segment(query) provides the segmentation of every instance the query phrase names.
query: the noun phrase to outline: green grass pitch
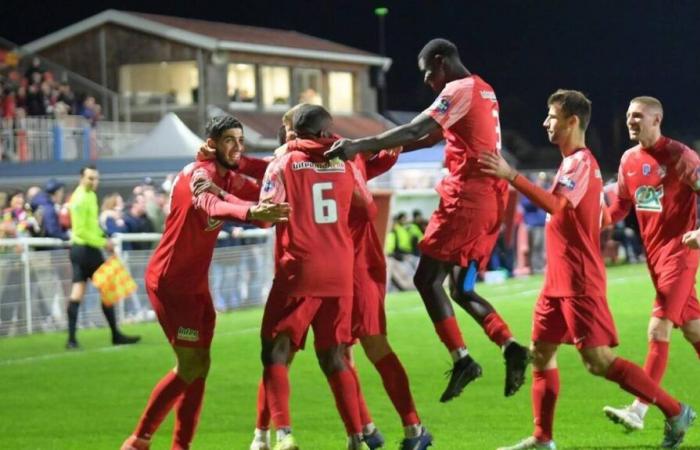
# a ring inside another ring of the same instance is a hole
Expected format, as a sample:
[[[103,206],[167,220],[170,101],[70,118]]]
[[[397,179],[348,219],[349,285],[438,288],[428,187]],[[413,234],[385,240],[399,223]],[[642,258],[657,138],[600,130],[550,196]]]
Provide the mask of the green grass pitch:
[[[0,448],[25,450],[52,449],[118,449],[123,439],[132,431],[154,384],[173,366],[174,359],[158,324],[125,325],[126,332],[143,334],[143,343],[126,348],[109,346],[107,329],[83,330],[78,335],[84,350],[70,353],[63,350],[65,335],[60,333],[0,340]],[[443,372],[450,368],[449,356],[440,343],[416,292],[390,295],[387,300],[390,340],[408,372],[420,416],[435,437],[435,449],[491,449],[518,441],[531,433],[532,423],[529,395],[530,381],[514,398],[503,398],[504,364],[499,351],[465,313],[457,312],[460,324],[473,357],[483,365],[484,376],[469,386],[460,397],[445,405],[437,401],[446,383]],[[258,335],[261,312],[260,308],[219,316],[213,347],[213,361],[200,425],[192,448],[247,450],[254,425],[257,383],[261,373]],[[627,434],[602,415],[603,405],[624,405],[632,398],[608,381],[588,375],[573,347],[562,347],[559,356],[562,384],[556,417],[555,438],[561,449],[619,449],[656,448],[662,439],[663,417],[657,410],[649,412],[644,431]],[[337,450],[345,448],[344,432],[327,385],[310,350],[297,356],[291,371],[293,425],[298,442],[304,450]],[[621,340],[618,354],[641,364],[646,352],[646,328],[654,292],[644,265],[610,268],[608,288],[609,299]],[[528,342],[532,309],[542,281],[539,276],[524,280],[512,280],[500,286],[479,285],[480,294],[491,300],[521,342]],[[678,331],[674,332],[669,367],[663,384],[674,396],[700,408],[700,362]],[[356,357],[366,398],[376,423],[387,437],[387,448],[397,448],[403,431],[375,370],[358,347]],[[159,430],[152,446],[153,450],[168,449],[173,425],[171,415]],[[687,436],[684,448],[700,448],[700,423]]]

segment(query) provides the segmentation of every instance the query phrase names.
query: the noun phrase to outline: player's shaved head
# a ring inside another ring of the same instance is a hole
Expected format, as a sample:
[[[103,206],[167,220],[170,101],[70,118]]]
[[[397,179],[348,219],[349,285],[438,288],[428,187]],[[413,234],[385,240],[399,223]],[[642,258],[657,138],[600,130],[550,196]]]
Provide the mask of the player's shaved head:
[[[566,117],[577,116],[579,120],[579,128],[585,132],[590,121],[592,108],[591,107],[592,103],[581,91],[560,89],[549,96],[547,103],[548,106],[555,104],[559,105],[561,111]]]
[[[328,130],[332,122],[332,116],[326,109],[319,105],[305,104],[300,104],[294,112],[292,117],[293,129],[297,136],[309,138],[322,137]]]
[[[215,140],[221,137],[226,130],[238,128],[242,130],[243,127],[240,121],[231,115],[219,115],[209,119],[206,126],[206,131],[207,137]]]
[[[452,59],[459,59],[459,55],[458,50],[455,44],[443,38],[436,38],[428,42],[419,53],[418,59],[428,63],[437,55],[441,55],[445,58]]]
[[[630,102],[630,104],[635,103],[639,103],[645,106],[654,110],[663,118],[663,107],[661,102],[657,98],[649,96],[639,96],[634,98]]]

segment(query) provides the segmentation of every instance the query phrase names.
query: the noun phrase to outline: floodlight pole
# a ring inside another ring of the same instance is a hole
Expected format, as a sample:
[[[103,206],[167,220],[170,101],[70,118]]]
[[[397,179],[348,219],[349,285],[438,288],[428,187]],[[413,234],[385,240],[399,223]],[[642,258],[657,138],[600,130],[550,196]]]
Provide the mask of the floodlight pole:
[[[378,17],[379,25],[378,32],[379,30],[379,52],[381,56],[386,56],[385,22],[385,17],[389,11],[387,7],[378,7],[374,9],[374,14]],[[387,94],[385,73],[385,69],[381,67],[378,74],[377,84],[379,91],[379,102],[380,112],[384,113],[387,109]]]

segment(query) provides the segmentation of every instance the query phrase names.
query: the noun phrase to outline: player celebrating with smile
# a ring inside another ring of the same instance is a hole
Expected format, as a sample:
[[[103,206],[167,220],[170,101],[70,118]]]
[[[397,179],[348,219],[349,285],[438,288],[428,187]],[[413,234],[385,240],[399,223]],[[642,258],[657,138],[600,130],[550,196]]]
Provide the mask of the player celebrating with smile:
[[[598,164],[585,142],[585,132],[591,116],[591,103],[581,92],[568,90],[558,90],[548,98],[549,109],[544,124],[550,141],[559,147],[563,160],[556,174],[551,193],[536,186],[516,171],[498,154],[482,152],[480,159],[484,172],[506,180],[550,215],[545,230],[548,264],[543,288],[535,307],[532,332],[533,362],[532,404],[535,427],[533,435],[513,446],[500,450],[554,449],[553,432],[554,412],[559,389],[559,374],[556,358],[558,346],[563,343],[574,344],[579,352],[587,369],[593,374],[617,383],[621,388],[659,407],[666,417],[666,426],[662,448],[677,448],[695,417],[695,411],[687,405],[681,404],[666,392],[638,366],[614,354],[612,349],[618,342],[615,326],[607,304],[605,270],[600,249],[600,228],[604,213],[602,181]]]
[[[700,188],[699,178],[700,160],[695,152],[680,142],[662,136],[660,127],[663,117],[663,109],[660,101],[652,97],[642,96],[631,100],[627,113],[627,122],[630,138],[640,143],[624,153],[619,167],[617,200],[611,205],[610,212],[613,222],[621,221],[634,205],[647,258],[647,264],[657,293],[648,329],[649,348],[644,367],[646,373],[658,383],[662,380],[667,365],[671,332],[674,326],[680,327],[684,336],[700,356],[700,307],[695,289],[695,281],[698,264],[698,252],[682,244],[691,240],[690,234],[695,226],[697,211],[696,193]],[[632,405],[620,409],[607,406],[603,410],[609,418],[631,430],[641,429],[648,407],[643,398],[637,398]]]
[[[208,285],[208,272],[218,234],[224,220],[276,222],[286,220],[289,213],[289,204],[256,204],[246,200],[254,200],[259,190],[256,184],[231,170],[236,167],[242,151],[243,132],[241,122],[230,116],[219,116],[210,120],[207,126],[208,146],[216,149],[215,159],[191,163],[179,173],[172,187],[170,213],[166,220],[163,236],[146,269],[146,288],[154,310],[176,355],[177,366],[156,385],[134,433],[122,444],[122,450],[142,450],[150,448],[150,439],[171,409],[176,408],[176,418],[172,450],[189,450],[202,405],[206,377],[210,366],[210,349],[215,323],[215,313]],[[215,184],[216,196],[207,188]]]

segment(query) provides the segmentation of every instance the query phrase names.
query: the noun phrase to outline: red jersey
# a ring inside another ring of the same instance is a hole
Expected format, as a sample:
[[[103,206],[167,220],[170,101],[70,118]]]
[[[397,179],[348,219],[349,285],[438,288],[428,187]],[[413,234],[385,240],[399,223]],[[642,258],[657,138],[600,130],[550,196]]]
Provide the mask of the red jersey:
[[[547,265],[542,295],[549,297],[570,297],[579,296],[602,297],[606,296],[606,281],[605,270],[600,248],[600,233],[603,210],[603,185],[598,163],[588,148],[583,148],[564,158],[556,174],[551,192],[566,197],[571,205],[553,216],[548,215],[545,231]]]
[[[448,83],[433,104],[423,112],[433,118],[443,129],[443,135],[446,141],[445,152],[445,166],[449,172],[436,189],[442,198],[461,198],[467,200],[466,207],[484,209],[498,209],[497,197],[506,194],[509,184],[504,180],[484,174],[477,161],[479,153],[483,151],[499,152],[501,148],[501,137],[498,102],[493,88],[476,74]]]
[[[170,201],[170,212],[166,219],[163,235],[146,269],[146,280],[155,288],[164,288],[184,293],[199,293],[208,291],[208,271],[216,241],[224,220],[245,221],[249,207],[254,204],[245,200],[256,200],[259,190],[257,183],[242,175],[229,171],[224,176],[218,175],[214,160],[194,162],[186,166],[176,177],[172,187]],[[193,183],[200,178],[211,179],[215,184],[229,193],[223,200],[208,192],[193,197]]]
[[[367,193],[369,200],[365,206],[357,202],[352,205],[349,218],[350,228],[355,250],[355,271],[364,270],[369,270],[372,277],[380,281],[386,281],[386,262],[381,242],[373,224],[373,220],[376,215],[376,206],[371,199],[371,194]],[[370,157],[364,154],[359,154],[353,162],[363,181],[368,180],[380,175],[390,169],[397,162],[399,153],[384,150],[379,153]]]
[[[656,274],[664,269],[698,268],[698,253],[683,245],[681,239],[684,233],[695,229],[697,209],[696,194],[700,187],[700,159],[696,152],[679,142],[662,136],[652,148],[643,148],[638,145],[626,151],[622,157],[618,177],[618,204],[613,209],[614,219],[618,219],[634,204],[647,257],[648,265]]]
[[[278,250],[275,279],[280,280],[286,285],[288,296],[339,297],[353,295],[353,246],[348,219],[356,183],[356,173],[351,163],[336,160],[326,161],[323,154],[335,140],[312,141],[298,139],[287,143],[287,153],[271,162],[265,175],[260,200],[278,203],[286,201],[290,204],[291,212],[288,223],[281,223],[276,226]]]

